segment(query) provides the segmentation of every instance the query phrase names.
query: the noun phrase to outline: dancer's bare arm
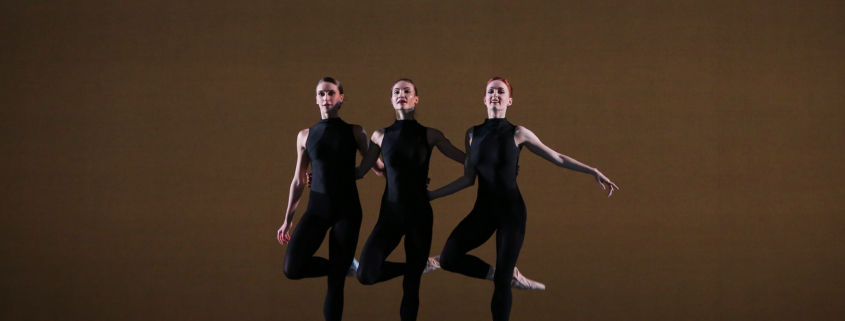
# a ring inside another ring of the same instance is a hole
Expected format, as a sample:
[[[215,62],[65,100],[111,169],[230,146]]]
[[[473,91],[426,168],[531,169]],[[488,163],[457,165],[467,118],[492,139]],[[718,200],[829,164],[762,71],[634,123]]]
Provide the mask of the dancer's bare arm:
[[[437,147],[439,151],[449,158],[457,162],[462,164],[465,162],[466,154],[453,145],[449,140],[443,133],[436,129],[432,128],[427,128],[427,132],[429,139],[430,144]]]
[[[290,188],[289,199],[283,224],[277,233],[277,238],[281,244],[287,244],[290,240],[290,230],[295,211],[298,205],[303,192],[306,186],[306,171],[311,161],[306,150],[306,143],[309,132],[309,128],[300,131],[297,137],[297,161],[294,176]]]
[[[464,157],[464,168],[465,170],[464,175],[451,183],[434,191],[429,192],[429,199],[431,200],[450,195],[470,186],[474,185],[477,174],[473,165],[469,165],[469,157]],[[466,132],[465,143],[466,154],[470,154],[470,149],[472,137],[472,127]]]
[[[558,166],[575,171],[593,175],[603,189],[609,189],[608,197],[611,196],[614,190],[619,190],[618,186],[612,182],[597,169],[581,163],[574,159],[565,155],[559,153],[553,150],[541,142],[540,140],[533,132],[522,126],[518,126],[514,135],[514,140],[516,145],[524,145],[532,152]]]

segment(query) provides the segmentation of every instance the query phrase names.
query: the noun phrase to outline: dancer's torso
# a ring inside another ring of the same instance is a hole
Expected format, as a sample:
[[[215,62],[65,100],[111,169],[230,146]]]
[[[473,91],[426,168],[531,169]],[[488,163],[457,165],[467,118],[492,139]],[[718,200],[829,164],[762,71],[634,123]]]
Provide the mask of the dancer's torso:
[[[306,144],[306,150],[310,158],[312,168],[311,195],[309,202],[317,196],[323,201],[334,203],[358,202],[358,193],[355,181],[355,167],[357,144],[353,132],[352,126],[339,118],[329,118],[322,120],[310,128]]]
[[[431,148],[428,143],[427,128],[412,120],[398,120],[393,124],[385,129],[381,147],[386,170],[386,186],[383,198],[382,206],[386,205],[405,208],[428,205],[427,184]]]
[[[475,167],[478,180],[478,192],[476,207],[482,207],[496,210],[496,212],[517,210],[525,207],[516,182],[517,168],[521,147],[515,146],[514,135],[516,127],[504,119],[486,119],[484,123],[474,127],[469,157],[469,165]]]

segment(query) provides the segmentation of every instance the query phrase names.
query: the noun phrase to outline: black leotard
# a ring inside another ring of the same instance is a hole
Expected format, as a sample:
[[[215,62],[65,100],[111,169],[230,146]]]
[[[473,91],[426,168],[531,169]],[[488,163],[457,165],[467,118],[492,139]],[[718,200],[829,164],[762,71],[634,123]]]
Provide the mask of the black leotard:
[[[309,200],[307,209],[292,235],[287,250],[284,263],[284,274],[291,279],[328,276],[328,288],[324,306],[324,315],[326,320],[341,320],[343,306],[343,292],[346,274],[353,260],[357,244],[362,215],[355,177],[355,166],[357,146],[352,126],[339,118],[327,118],[310,128],[306,143],[306,151],[310,157],[313,175]],[[329,229],[329,259],[314,256]]]
[[[428,145],[427,128],[412,120],[399,120],[385,130],[381,147],[386,170],[386,186],[382,201],[379,219],[362,252],[360,265],[358,271],[358,278],[361,283],[370,285],[404,275],[403,284],[404,294],[400,309],[401,320],[416,320],[419,304],[419,293],[420,279],[430,251],[432,228],[432,210],[428,200],[426,181],[428,177],[429,163],[432,148]],[[405,236],[406,263],[384,262],[397,246],[403,235]]]
[[[516,127],[504,119],[487,119],[483,124],[474,127],[469,155],[469,166],[474,166],[479,181],[477,199],[472,212],[457,226],[448,239],[441,255],[441,267],[446,270],[477,278],[485,278],[491,266],[478,258],[467,253],[483,244],[496,232],[497,257],[494,278],[495,288],[491,308],[494,320],[508,320],[512,301],[511,286],[512,276],[524,238],[526,218],[526,208],[516,182],[518,160],[521,147],[515,146],[514,135]]]

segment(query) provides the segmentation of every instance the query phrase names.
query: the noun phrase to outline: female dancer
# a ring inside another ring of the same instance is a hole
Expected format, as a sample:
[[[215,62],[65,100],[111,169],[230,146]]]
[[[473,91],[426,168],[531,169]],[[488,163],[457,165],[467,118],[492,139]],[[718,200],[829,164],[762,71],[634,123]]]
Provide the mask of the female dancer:
[[[471,213],[457,226],[448,239],[441,254],[440,263],[443,269],[475,278],[488,279],[492,276],[495,288],[491,308],[494,320],[508,320],[512,301],[511,285],[516,263],[524,237],[526,218],[526,208],[516,183],[516,173],[519,154],[522,146],[558,166],[572,170],[593,175],[602,188],[609,187],[609,197],[618,187],[600,172],[569,157],[558,153],[543,144],[536,135],[525,127],[512,125],[505,117],[507,107],[513,103],[511,86],[505,78],[496,77],[488,81],[484,102],[487,107],[488,118],[483,124],[470,128],[466,134],[466,148],[468,156],[465,163],[465,174],[454,182],[430,193],[431,200],[448,195],[474,184],[477,175],[479,179],[477,200]],[[497,253],[495,269],[480,259],[467,253],[487,241],[497,231],[496,243]]]
[[[360,258],[361,262],[356,275],[362,284],[370,285],[404,275],[403,284],[404,294],[400,309],[401,320],[416,320],[419,304],[420,279],[423,272],[433,270],[437,266],[427,265],[432,235],[432,212],[427,193],[429,162],[433,147],[437,147],[445,156],[460,163],[464,163],[465,153],[453,146],[443,133],[433,128],[424,127],[415,120],[415,107],[419,100],[417,88],[410,79],[400,79],[393,85],[391,101],[397,118],[394,125],[373,132],[371,146],[357,171],[358,178],[362,178],[381,155],[383,156],[387,182],[383,197],[378,221],[365,245]],[[406,263],[384,262],[391,253],[396,248],[403,235],[406,258]]]
[[[357,275],[361,284],[370,285],[404,275],[403,282],[404,294],[400,309],[401,320],[416,320],[419,303],[419,290],[421,274],[430,272],[439,267],[438,257],[427,259],[430,251],[432,228],[432,213],[426,190],[431,152],[435,146],[447,157],[461,163],[465,162],[465,153],[456,148],[439,130],[422,126],[415,119],[415,108],[419,100],[417,88],[411,80],[402,78],[393,85],[391,101],[397,119],[392,126],[375,131],[372,136],[372,143],[357,172],[359,178],[363,177],[381,154],[384,159],[385,175],[387,180],[378,221],[361,254],[361,262]],[[406,263],[386,262],[386,259],[397,246],[403,235],[405,239]]]
[[[284,262],[284,274],[290,279],[328,276],[328,289],[323,310],[325,320],[341,320],[343,305],[343,291],[347,271],[352,263],[357,244],[362,215],[355,177],[355,150],[364,155],[368,147],[366,133],[361,126],[346,123],[337,116],[343,100],[343,89],[339,81],[329,76],[319,81],[316,90],[316,102],[319,107],[322,119],[315,125],[299,132],[297,139],[297,163],[291,187],[285,220],[276,235],[281,244],[289,243]],[[308,207],[292,236],[289,233],[297,206],[306,184],[306,170],[310,163],[313,170]],[[314,256],[329,229],[329,259]]]

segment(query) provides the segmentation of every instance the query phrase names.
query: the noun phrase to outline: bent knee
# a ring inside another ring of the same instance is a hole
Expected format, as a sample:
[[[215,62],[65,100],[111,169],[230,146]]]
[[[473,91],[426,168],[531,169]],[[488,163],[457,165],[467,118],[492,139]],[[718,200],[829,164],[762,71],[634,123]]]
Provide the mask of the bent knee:
[[[303,277],[301,271],[297,268],[291,265],[286,264],[283,269],[283,272],[285,276],[289,279],[294,280],[302,279]]]
[[[452,256],[441,254],[440,259],[440,267],[444,270],[452,272],[454,272],[457,267],[457,261],[455,256]]]
[[[361,267],[357,270],[356,276],[359,282],[364,285],[372,285],[376,283],[377,283],[377,278],[378,278],[377,274],[370,270]]]

